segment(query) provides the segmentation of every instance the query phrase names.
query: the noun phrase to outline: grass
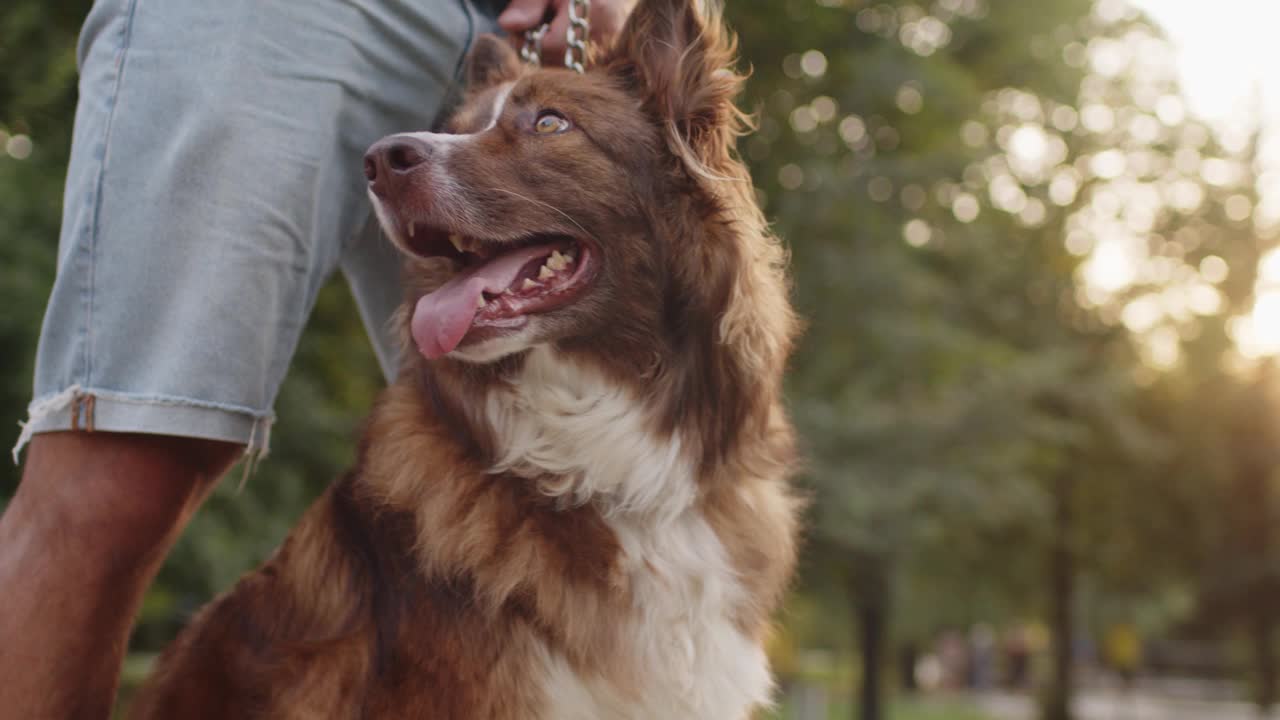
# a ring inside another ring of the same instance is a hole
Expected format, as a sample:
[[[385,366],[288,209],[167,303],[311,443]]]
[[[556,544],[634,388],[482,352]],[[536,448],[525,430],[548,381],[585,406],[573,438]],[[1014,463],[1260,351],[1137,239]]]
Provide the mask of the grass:
[[[989,716],[983,713],[970,703],[958,699],[924,698],[898,698],[892,703],[887,716],[887,720],[992,720]],[[827,720],[854,720],[853,709],[847,701],[833,701],[829,708]],[[770,720],[798,720],[784,704],[778,712],[770,716],[764,716]]]
[[[889,720],[992,720],[969,703],[957,700],[918,699],[897,702],[891,708]],[[848,712],[843,716],[851,719],[852,713]]]

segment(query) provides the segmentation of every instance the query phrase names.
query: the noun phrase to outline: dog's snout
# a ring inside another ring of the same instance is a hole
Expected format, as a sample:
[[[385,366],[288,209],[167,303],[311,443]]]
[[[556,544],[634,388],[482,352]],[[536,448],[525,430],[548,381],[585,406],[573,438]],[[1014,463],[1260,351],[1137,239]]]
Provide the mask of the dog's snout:
[[[391,136],[377,142],[369,148],[364,157],[364,173],[374,193],[384,197],[390,187],[398,181],[400,177],[427,162],[431,155],[431,148],[429,144],[419,139],[407,136]]]

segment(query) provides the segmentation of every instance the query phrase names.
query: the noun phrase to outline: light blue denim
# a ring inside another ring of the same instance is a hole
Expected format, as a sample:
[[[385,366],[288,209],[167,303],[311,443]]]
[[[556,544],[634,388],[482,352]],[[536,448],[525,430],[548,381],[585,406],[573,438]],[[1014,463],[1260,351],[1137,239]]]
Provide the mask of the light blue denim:
[[[477,33],[493,31],[496,9],[474,0],[98,0],[86,19],[79,41],[80,95],[65,194],[57,273],[39,341],[33,403],[14,457],[32,433],[72,429],[165,434],[236,442],[253,451],[266,450],[274,400],[318,291],[334,270],[341,267],[352,288],[384,372],[392,376],[398,349],[386,322],[401,299],[396,252],[378,234],[365,194],[361,155],[372,142],[388,133],[429,128],[456,89],[461,60]]]

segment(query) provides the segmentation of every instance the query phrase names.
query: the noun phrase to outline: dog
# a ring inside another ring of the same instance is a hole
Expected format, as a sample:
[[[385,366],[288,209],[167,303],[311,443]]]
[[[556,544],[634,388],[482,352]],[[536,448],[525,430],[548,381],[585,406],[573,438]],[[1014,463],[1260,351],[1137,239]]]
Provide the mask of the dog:
[[[399,378],[379,397],[362,434],[355,467],[325,492],[269,560],[200,612],[161,657],[132,709],[135,718],[681,719],[741,720],[769,703],[773,685],[763,644],[792,572],[797,548],[799,502],[789,483],[796,461],[795,438],[782,399],[783,372],[799,325],[789,303],[784,248],[769,231],[734,145],[749,121],[733,104],[744,78],[733,70],[735,43],[716,12],[683,0],[641,0],[613,44],[596,53],[586,74],[523,65],[509,45],[492,35],[478,38],[466,60],[467,95],[443,132],[403,133],[376,142],[364,159],[370,197],[385,234],[405,254],[410,299],[397,320],[407,345]]]

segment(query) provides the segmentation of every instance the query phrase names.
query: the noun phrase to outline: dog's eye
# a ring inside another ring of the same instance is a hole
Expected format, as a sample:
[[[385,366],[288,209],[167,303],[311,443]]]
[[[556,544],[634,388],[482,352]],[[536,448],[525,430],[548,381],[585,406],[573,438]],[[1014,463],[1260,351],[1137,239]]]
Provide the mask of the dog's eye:
[[[543,110],[537,117],[534,124],[534,129],[537,134],[551,134],[563,132],[569,128],[569,121],[564,116],[557,112],[552,110]]]

